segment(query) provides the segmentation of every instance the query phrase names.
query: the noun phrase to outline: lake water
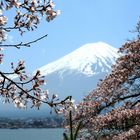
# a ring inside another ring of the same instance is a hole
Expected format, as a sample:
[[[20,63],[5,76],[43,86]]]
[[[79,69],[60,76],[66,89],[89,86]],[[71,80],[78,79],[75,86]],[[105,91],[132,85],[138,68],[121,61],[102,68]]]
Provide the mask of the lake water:
[[[0,129],[0,140],[63,140],[63,135],[64,129],[56,128],[58,129],[54,128],[52,129]]]

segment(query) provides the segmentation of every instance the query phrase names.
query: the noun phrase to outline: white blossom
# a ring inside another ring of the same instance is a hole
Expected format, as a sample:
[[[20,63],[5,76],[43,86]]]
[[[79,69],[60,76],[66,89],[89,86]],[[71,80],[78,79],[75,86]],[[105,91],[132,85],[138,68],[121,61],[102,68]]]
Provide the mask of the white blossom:
[[[1,9],[0,10],[0,15],[4,14],[3,13]]]
[[[0,16],[0,26],[2,26],[6,24],[7,22],[7,18],[4,16]]]
[[[61,10],[57,10],[56,13],[56,15],[60,15],[61,14]]]

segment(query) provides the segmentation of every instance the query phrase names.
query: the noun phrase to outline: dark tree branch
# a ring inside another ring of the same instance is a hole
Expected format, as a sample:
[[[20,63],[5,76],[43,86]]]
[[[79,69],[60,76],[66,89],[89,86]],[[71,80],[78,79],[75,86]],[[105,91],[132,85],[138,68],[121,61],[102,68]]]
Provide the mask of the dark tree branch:
[[[104,109],[109,107],[115,105],[115,103],[123,101],[127,99],[134,98],[140,96],[140,93],[136,93],[138,94],[134,94],[122,97],[119,97],[115,99],[111,102],[109,102],[104,106],[102,106],[98,109],[97,110],[98,114],[100,114],[100,112]],[[131,106],[134,107],[139,101],[140,103],[140,100],[136,101],[138,102],[133,102],[135,103]]]
[[[140,102],[140,99],[138,100],[131,105],[131,109],[132,108]]]
[[[47,37],[47,34],[37,39],[26,43],[22,43],[22,42],[17,44],[9,45],[0,45],[0,47],[14,47],[18,49],[20,49],[20,47],[30,47],[30,45],[41,40],[46,37]]]
[[[4,31],[10,32],[10,30],[15,30],[20,29],[25,26],[16,27],[14,26],[12,27],[0,27],[1,30],[6,30]]]
[[[20,90],[21,90],[23,94],[24,92],[27,96],[29,98],[33,100],[36,100],[40,102],[48,104],[50,107],[56,107],[57,105],[61,105],[65,103],[68,99],[71,99],[71,96],[66,97],[65,99],[59,102],[55,102],[51,101],[52,102],[45,101],[38,98],[29,94],[29,92],[25,90],[17,84],[15,83],[17,82],[15,82],[6,76],[1,72],[0,71],[0,75],[4,78],[4,81],[3,86],[5,82],[5,80],[7,80],[13,84]]]

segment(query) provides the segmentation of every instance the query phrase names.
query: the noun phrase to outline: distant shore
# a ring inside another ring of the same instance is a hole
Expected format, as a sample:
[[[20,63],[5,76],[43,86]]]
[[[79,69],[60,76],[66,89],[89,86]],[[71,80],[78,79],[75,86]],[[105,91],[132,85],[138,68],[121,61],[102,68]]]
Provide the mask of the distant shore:
[[[22,119],[18,118],[14,119],[6,118],[0,118],[0,129],[12,129],[27,128],[63,128],[63,118],[51,117],[53,118],[28,118]]]

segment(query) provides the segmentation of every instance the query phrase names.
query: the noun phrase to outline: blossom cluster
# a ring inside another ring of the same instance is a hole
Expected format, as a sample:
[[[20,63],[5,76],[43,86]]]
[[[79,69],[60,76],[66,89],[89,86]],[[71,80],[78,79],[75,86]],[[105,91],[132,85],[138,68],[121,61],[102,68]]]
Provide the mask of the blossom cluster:
[[[24,61],[20,60],[17,66],[15,66],[12,62],[11,65],[12,71],[13,72],[9,73],[0,72],[0,78],[1,76],[0,83],[0,94],[3,98],[3,102],[5,103],[10,102],[8,103],[13,103],[15,107],[22,109],[26,109],[30,104],[31,109],[33,107],[39,109],[42,104],[43,103],[47,104],[52,108],[54,109],[56,113],[59,113],[60,110],[69,106],[72,104],[70,99],[72,98],[68,97],[63,100],[60,100],[58,96],[58,95],[53,94],[52,97],[50,94],[49,96],[49,91],[44,89],[43,86],[45,86],[45,82],[44,77],[43,75],[42,77],[40,71],[38,71],[32,76],[26,73],[25,68]],[[11,79],[12,75],[15,76],[16,74],[16,79]]]
[[[75,124],[78,119],[83,120],[83,128],[82,132],[87,131],[89,135],[93,137],[92,139],[98,139],[103,138],[116,140],[116,139],[120,140],[131,139],[139,139],[140,137],[139,129],[140,125],[140,88],[140,82],[139,84],[140,76],[140,40],[139,38],[136,40],[128,42],[121,47],[119,51],[121,53],[120,58],[117,59],[116,64],[112,68],[112,72],[102,80],[100,82],[95,90],[85,97],[83,101],[77,106],[77,114],[75,114]],[[83,138],[86,139],[86,135],[82,135]]]
[[[48,104],[50,107],[54,109],[56,113],[60,113],[62,109],[67,108],[71,105],[71,97],[67,97],[63,100],[60,100],[58,96],[54,94],[53,95],[49,95],[49,91],[44,88],[45,86],[45,80],[43,76],[41,75],[40,71],[38,71],[32,76],[28,74],[27,73],[25,67],[24,61],[20,60],[16,66],[12,61],[11,66],[11,72],[6,72],[0,71],[0,96],[2,97],[4,103],[13,103],[15,107],[20,108],[24,108],[25,110],[28,106],[33,107],[37,107],[35,108],[39,109],[42,103]],[[6,44],[7,35],[8,33],[14,31],[12,30],[18,31],[22,36],[24,32],[28,31],[32,31],[37,28],[42,18],[44,18],[49,22],[55,18],[56,16],[60,14],[60,10],[55,10],[55,5],[53,1],[51,0],[1,0],[0,3],[0,63],[2,63],[3,59],[3,47],[14,47],[19,49],[21,46],[30,47],[30,43],[31,44],[40,40],[47,36],[48,35],[45,35],[33,41],[30,41],[26,43],[22,42],[15,44]],[[7,17],[7,16],[6,12],[11,11],[16,11],[13,13],[15,13],[14,17]],[[10,18],[12,18],[12,24],[11,26]],[[15,78],[10,78],[12,77],[17,77]]]
[[[37,28],[39,23],[40,23],[41,17],[45,17],[48,22],[52,20],[58,15],[61,13],[60,10],[54,10],[55,5],[53,1],[51,0],[43,0],[45,1],[39,0],[23,0],[25,1],[19,0],[6,0],[8,1],[2,0],[0,3],[0,42],[5,41],[6,37],[6,33],[14,29],[18,29],[20,31],[21,35],[25,32],[25,29],[31,31],[29,30],[33,30]],[[7,23],[8,18],[5,16],[4,15],[5,12],[10,10],[14,8],[16,8],[16,14],[14,18],[14,25],[10,27],[4,27]]]

